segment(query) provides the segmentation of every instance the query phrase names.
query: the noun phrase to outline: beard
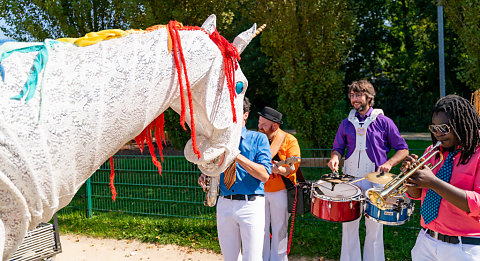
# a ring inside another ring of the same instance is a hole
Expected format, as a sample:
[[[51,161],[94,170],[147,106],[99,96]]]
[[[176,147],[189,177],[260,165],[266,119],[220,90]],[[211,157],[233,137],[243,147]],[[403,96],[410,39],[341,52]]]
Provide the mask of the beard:
[[[361,112],[365,110],[367,106],[367,104],[365,103],[361,103],[359,107],[355,109],[357,112]]]
[[[356,110],[356,111],[360,112],[365,110],[366,106],[366,105],[363,104],[359,106]]]
[[[274,132],[275,130],[274,131],[273,126],[268,127],[267,129],[261,128],[263,129],[258,129],[258,131],[267,135],[268,136]]]

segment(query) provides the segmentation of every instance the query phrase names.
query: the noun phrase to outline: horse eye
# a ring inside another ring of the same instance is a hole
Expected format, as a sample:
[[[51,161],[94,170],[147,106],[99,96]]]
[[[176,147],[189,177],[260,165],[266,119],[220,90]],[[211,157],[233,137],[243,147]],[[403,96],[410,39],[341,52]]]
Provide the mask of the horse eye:
[[[236,83],[236,93],[239,94],[243,91],[244,87],[244,83],[240,81]]]

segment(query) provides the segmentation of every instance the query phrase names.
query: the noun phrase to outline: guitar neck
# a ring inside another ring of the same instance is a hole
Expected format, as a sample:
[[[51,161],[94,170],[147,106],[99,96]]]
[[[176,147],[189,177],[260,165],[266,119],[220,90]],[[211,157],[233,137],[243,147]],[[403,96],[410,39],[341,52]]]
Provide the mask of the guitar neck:
[[[284,160],[282,160],[276,163],[273,163],[278,167],[279,167],[283,165],[287,164],[291,165],[296,163],[300,161],[299,158],[291,157],[292,158],[288,158]]]
[[[276,163],[273,163],[278,167],[279,167],[285,164],[286,164],[286,160],[281,160],[283,161],[280,161]]]

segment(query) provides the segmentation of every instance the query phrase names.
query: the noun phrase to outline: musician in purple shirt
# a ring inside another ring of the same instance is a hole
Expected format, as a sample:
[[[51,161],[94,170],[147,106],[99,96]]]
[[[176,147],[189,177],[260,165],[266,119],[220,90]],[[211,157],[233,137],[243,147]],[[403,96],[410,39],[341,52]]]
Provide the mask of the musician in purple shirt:
[[[408,147],[405,141],[401,136],[398,129],[391,119],[383,115],[383,111],[379,109],[373,109],[375,93],[374,88],[371,83],[365,80],[360,80],[349,85],[348,95],[353,108],[346,119],[342,121],[337,132],[328,165],[332,171],[338,172],[340,160],[347,148],[343,169],[343,173],[360,178],[371,172],[389,172],[391,168],[401,162],[408,154]],[[384,261],[383,234],[383,225],[372,220],[365,218],[366,233],[363,259],[367,261]],[[361,255],[359,235],[359,219],[349,222],[343,223],[341,256],[340,261],[361,261]],[[364,191],[377,185],[366,180],[354,183]],[[388,160],[387,154],[392,147],[397,152]]]

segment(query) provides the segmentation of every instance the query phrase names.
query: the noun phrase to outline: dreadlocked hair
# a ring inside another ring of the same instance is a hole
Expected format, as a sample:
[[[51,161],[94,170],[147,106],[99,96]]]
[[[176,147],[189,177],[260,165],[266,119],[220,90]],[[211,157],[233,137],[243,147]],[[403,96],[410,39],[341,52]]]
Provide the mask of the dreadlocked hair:
[[[468,100],[456,95],[447,95],[437,101],[432,112],[432,116],[439,112],[445,112],[447,115],[449,120],[449,124],[452,130],[459,141],[461,146],[461,154],[459,164],[467,164],[479,144],[480,117],[475,108]],[[434,144],[437,142],[436,138],[431,133],[432,140]]]

